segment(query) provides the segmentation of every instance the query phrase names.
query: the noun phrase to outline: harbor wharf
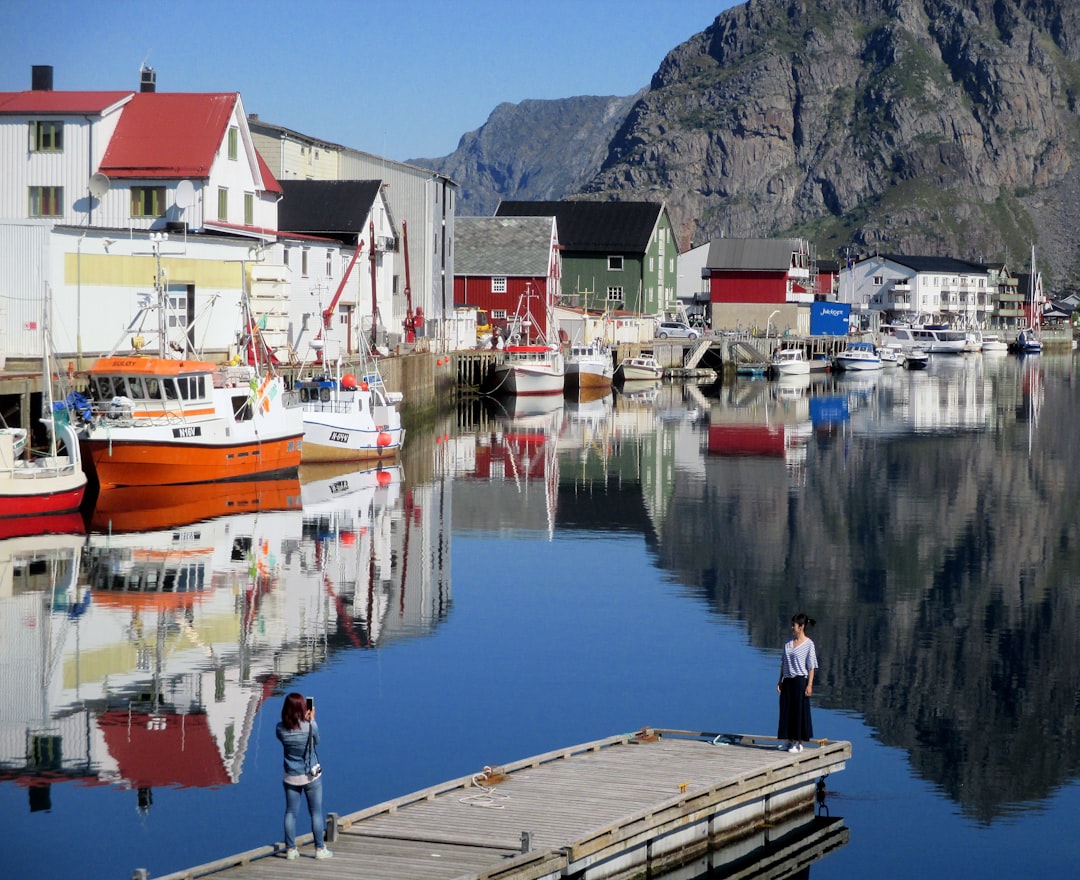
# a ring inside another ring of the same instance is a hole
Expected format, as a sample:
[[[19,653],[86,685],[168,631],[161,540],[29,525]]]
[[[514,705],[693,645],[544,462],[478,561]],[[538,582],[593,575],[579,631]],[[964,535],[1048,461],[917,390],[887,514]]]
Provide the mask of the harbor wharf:
[[[815,740],[796,753],[778,749],[775,737],[643,728],[635,733],[621,734],[495,767],[346,815],[328,814],[327,839],[334,856],[317,867],[321,879],[362,877],[366,880],[551,880],[568,877],[602,880],[654,875],[693,864],[711,868],[740,863],[750,851],[768,851],[772,858],[787,845],[803,863],[847,842],[843,820],[825,817],[826,778],[844,768],[852,753],[849,741]],[[296,865],[285,857],[284,844],[276,843],[161,877],[155,880],[193,880],[211,875],[222,880],[283,880],[296,877]],[[301,863],[314,857],[310,834],[299,839]],[[345,785],[327,783],[331,802]],[[145,869],[137,869],[132,879],[149,877]]]

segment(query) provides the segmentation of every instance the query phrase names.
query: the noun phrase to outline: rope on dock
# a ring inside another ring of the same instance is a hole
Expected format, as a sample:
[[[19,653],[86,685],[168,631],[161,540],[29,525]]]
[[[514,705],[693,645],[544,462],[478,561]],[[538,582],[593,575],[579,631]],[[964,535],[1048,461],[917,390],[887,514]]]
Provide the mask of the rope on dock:
[[[495,809],[504,809],[503,801],[509,800],[510,796],[496,793],[495,783],[505,781],[508,777],[502,769],[485,766],[481,772],[473,775],[472,780],[473,784],[482,790],[479,793],[460,797],[458,802],[471,806]]]

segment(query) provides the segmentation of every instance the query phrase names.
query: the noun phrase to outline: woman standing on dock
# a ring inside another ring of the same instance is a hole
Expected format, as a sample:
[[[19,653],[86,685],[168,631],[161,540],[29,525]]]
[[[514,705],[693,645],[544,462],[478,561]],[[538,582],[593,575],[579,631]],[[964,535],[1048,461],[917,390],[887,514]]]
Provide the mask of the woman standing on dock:
[[[320,739],[313,701],[294,691],[286,696],[283,704],[280,723],[276,727],[277,738],[282,742],[284,751],[284,774],[283,781],[286,803],[284,829],[287,859],[296,859],[299,855],[295,838],[295,824],[301,796],[306,797],[316,849],[315,859],[328,859],[332,854],[324,844],[325,821],[322,802],[322,775],[313,749]]]
[[[778,748],[791,752],[802,752],[801,742],[810,740],[813,735],[810,700],[815,672],[818,666],[815,644],[806,634],[805,629],[816,622],[803,613],[798,613],[791,618],[792,637],[784,647],[777,690],[779,694],[779,709],[778,738],[785,741]]]

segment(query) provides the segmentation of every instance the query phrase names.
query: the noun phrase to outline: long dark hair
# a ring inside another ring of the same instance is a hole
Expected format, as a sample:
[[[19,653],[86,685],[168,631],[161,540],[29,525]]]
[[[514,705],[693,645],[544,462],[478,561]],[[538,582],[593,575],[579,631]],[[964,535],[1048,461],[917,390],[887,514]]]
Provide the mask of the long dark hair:
[[[292,692],[285,697],[282,708],[281,721],[285,728],[291,730],[298,729],[306,716],[307,708],[304,695],[297,692]]]
[[[805,614],[800,612],[794,615],[791,620],[792,624],[797,624],[804,628],[815,626],[816,621]]]

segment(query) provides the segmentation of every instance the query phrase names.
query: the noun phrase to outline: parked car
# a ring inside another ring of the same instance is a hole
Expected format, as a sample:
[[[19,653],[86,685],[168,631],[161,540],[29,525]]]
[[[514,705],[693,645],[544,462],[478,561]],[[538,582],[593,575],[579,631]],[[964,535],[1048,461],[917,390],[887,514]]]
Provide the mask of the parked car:
[[[656,333],[656,337],[661,339],[674,338],[683,338],[694,340],[698,338],[700,334],[699,331],[682,322],[660,322],[657,327]]]

